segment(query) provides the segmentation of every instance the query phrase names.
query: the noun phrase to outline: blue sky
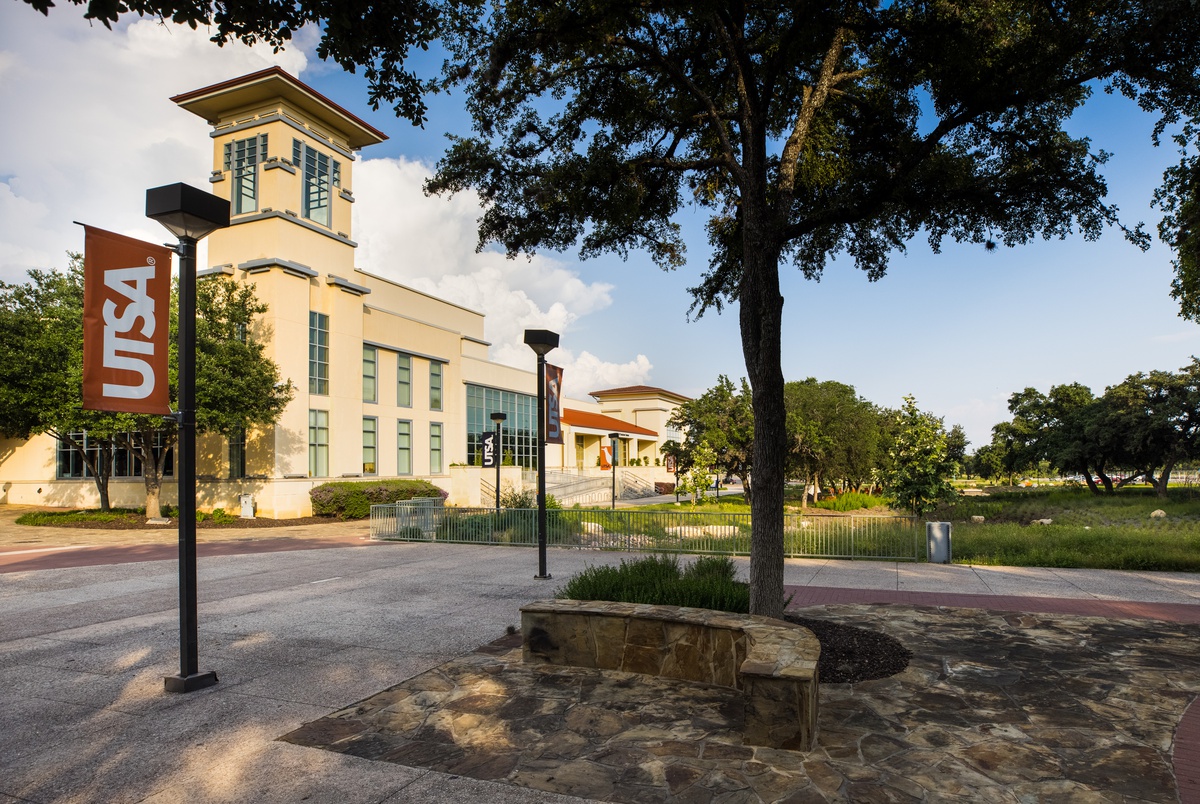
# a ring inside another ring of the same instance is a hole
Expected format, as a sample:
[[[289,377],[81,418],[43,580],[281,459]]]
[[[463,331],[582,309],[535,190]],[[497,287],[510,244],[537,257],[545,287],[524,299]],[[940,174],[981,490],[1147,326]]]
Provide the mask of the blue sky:
[[[0,135],[0,279],[14,281],[29,267],[63,265],[63,251],[82,247],[74,219],[153,239],[163,238],[140,214],[144,188],[177,181],[203,186],[211,158],[206,126],[168,101],[169,96],[277,63],[389,135],[389,141],[364,151],[355,167],[356,219],[360,266],[489,313],[488,332],[494,359],[521,365],[531,357],[519,341],[523,326],[559,328],[564,347],[550,356],[566,366],[565,392],[574,398],[610,385],[648,383],[695,396],[725,373],[736,380],[744,374],[735,309],[688,322],[688,293],[709,259],[700,213],[683,213],[689,265],[671,274],[660,271],[642,253],[580,262],[574,252],[509,261],[494,253],[473,254],[474,198],[425,199],[419,184],[443,151],[445,131],[465,132],[470,124],[455,96],[434,96],[424,131],[367,106],[365,81],[314,60],[311,36],[283,55],[237,46],[217,49],[202,34],[143,22],[109,31],[83,23],[75,8],[55,8],[47,20],[20,2],[0,6],[0,104],[11,122]],[[830,264],[821,283],[807,281],[789,265],[781,268],[785,298],[784,375],[789,379],[839,380],[877,404],[897,407],[910,392],[924,409],[963,425],[975,446],[988,440],[991,425],[1005,418],[1007,396],[1020,388],[1079,381],[1098,391],[1136,371],[1179,368],[1200,348],[1200,326],[1180,319],[1169,295],[1171,252],[1158,241],[1144,254],[1112,230],[1092,244],[1077,238],[991,252],[949,244],[935,256],[920,239],[894,258],[887,277],[872,284],[845,259]],[[1098,94],[1076,118],[1077,130],[1114,155],[1107,171],[1110,195],[1128,222],[1159,220],[1148,204],[1164,167],[1177,159],[1171,147],[1150,148],[1151,120],[1124,99]]]

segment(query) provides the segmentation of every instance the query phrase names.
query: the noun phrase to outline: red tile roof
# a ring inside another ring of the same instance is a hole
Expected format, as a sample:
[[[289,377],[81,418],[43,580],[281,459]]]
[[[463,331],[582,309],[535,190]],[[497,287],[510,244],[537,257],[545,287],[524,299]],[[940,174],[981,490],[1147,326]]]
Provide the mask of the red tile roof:
[[[633,435],[644,435],[654,437],[658,435],[655,431],[625,422],[615,418],[601,414],[565,408],[562,414],[562,422],[575,426]]]

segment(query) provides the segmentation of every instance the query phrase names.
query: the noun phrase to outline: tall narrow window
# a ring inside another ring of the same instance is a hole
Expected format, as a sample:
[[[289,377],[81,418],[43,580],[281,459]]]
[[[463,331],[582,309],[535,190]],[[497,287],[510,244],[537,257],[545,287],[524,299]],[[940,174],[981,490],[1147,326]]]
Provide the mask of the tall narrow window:
[[[436,411],[442,410],[442,392],[443,364],[436,362],[430,362],[430,409]]]
[[[329,473],[328,461],[329,457],[329,412],[322,410],[309,410],[309,477],[327,477]]]
[[[434,475],[443,473],[443,460],[442,427],[441,423],[431,423],[430,428],[430,474]]]
[[[262,134],[255,137],[233,141],[224,145],[224,170],[230,173],[232,181],[231,194],[231,213],[236,215],[257,211],[257,183],[258,165],[267,159],[267,134]]]
[[[303,217],[325,226],[330,226],[330,207],[331,161],[329,157],[299,140],[293,140],[293,159],[302,172],[302,195],[301,204]]]
[[[363,444],[363,463],[362,474],[367,475],[377,475],[377,419],[373,417],[364,417],[362,430]]]
[[[397,475],[412,475],[412,421],[398,421],[397,432]]]
[[[59,479],[91,477],[91,472],[87,469],[82,455],[68,441],[60,439],[57,443],[56,463],[57,465],[56,476]],[[69,434],[72,439],[83,444],[85,450],[93,453],[93,461],[98,453],[98,447],[87,440],[86,432],[80,431]]]
[[[412,407],[412,385],[411,381],[412,369],[412,357],[401,353],[398,357],[397,374],[397,405],[401,407]]]
[[[229,438],[229,478],[234,479],[246,477],[246,434],[244,429],[239,429]]]
[[[329,394],[329,317],[323,314],[310,311],[309,324],[309,394],[325,395]]]
[[[369,346],[363,346],[363,367],[362,396],[363,402],[377,403],[377,348]]]

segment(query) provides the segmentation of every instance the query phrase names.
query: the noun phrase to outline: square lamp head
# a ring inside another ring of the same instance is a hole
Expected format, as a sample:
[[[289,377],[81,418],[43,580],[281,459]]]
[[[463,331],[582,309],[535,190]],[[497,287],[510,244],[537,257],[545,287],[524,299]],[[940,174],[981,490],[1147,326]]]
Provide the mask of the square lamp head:
[[[228,227],[230,220],[230,205],[228,200],[182,183],[147,189],[146,196],[146,217],[156,220],[180,239],[200,240],[217,229]]]
[[[524,343],[529,346],[538,355],[543,357],[550,351],[558,347],[559,343],[559,334],[548,330],[540,330],[526,329],[524,332]]]

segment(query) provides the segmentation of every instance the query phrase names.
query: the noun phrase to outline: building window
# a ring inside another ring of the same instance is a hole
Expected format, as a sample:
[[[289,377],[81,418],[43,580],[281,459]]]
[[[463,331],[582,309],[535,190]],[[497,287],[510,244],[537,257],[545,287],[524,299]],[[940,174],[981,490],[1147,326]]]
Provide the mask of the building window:
[[[412,385],[411,381],[412,363],[412,357],[401,353],[398,357],[397,374],[397,405],[401,407],[412,407]]]
[[[362,430],[363,440],[363,463],[362,474],[367,475],[377,475],[377,420],[373,417],[364,417]]]
[[[397,434],[397,475],[412,475],[412,421],[398,421]]]
[[[224,145],[224,169],[231,174],[232,181],[231,194],[231,213],[236,215],[257,211],[257,183],[258,165],[267,159],[267,134],[262,134],[255,137],[233,141]]]
[[[244,429],[239,429],[229,438],[229,478],[234,479],[246,478],[246,434]]]
[[[331,226],[330,207],[331,182],[340,187],[340,163],[299,140],[293,140],[293,160],[302,173],[302,195],[301,204],[303,217],[325,226]]]
[[[430,428],[430,475],[442,474],[443,466],[442,425],[439,423],[431,423]]]
[[[309,394],[325,395],[329,394],[329,317],[323,314],[310,311],[309,322]]]
[[[481,461],[480,436],[483,432],[495,429],[490,417],[492,412],[504,412],[507,418],[502,427],[502,440],[500,454],[502,460],[510,456],[515,464],[527,468],[534,468],[537,462],[536,396],[468,384],[466,389],[467,395],[467,463],[478,465]]]
[[[442,394],[443,364],[436,362],[430,362],[430,409],[436,411],[442,410]]]
[[[363,346],[363,382],[362,386],[363,402],[377,403],[377,348],[368,346]]]
[[[70,479],[90,477],[91,473],[86,467],[83,456],[70,442],[60,438],[57,442],[56,478],[61,479]],[[83,442],[84,450],[89,452],[93,461],[97,461],[99,457],[99,443],[89,443],[86,437],[86,433],[78,432],[69,434],[73,440]]]
[[[143,477],[143,467],[139,451],[131,449],[121,440],[89,437],[85,430],[69,434],[71,438],[82,445],[90,460],[96,465],[102,460],[111,461],[109,477],[116,478]],[[59,440],[56,449],[56,478],[61,479],[75,479],[90,478],[94,476],[84,461],[84,456],[67,441]],[[155,433],[152,454],[156,460],[163,454],[164,433]],[[168,449],[164,462],[163,476],[173,476],[173,449]],[[128,438],[133,439],[139,437],[129,433]]]
[[[329,412],[322,410],[309,410],[309,477],[329,477]]]

